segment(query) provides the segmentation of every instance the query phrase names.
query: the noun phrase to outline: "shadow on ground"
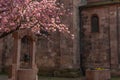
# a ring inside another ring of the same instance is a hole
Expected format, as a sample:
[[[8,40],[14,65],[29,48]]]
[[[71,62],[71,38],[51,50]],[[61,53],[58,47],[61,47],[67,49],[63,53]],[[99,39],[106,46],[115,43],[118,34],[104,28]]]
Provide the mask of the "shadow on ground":
[[[39,77],[39,80],[80,80],[80,78],[61,78],[49,77]],[[0,80],[8,80],[8,77],[4,75],[0,75]]]

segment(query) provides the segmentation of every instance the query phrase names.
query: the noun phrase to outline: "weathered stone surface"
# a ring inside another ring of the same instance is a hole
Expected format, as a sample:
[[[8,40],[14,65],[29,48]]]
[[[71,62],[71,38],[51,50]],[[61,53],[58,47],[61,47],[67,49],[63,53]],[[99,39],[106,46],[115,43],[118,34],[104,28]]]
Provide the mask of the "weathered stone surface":
[[[86,79],[89,80],[110,80],[111,76],[110,74],[110,70],[87,70],[86,73]]]
[[[25,79],[32,80],[36,80],[36,72],[34,70],[30,69],[25,69],[27,70],[18,70],[18,75],[17,73],[18,77],[17,75],[17,80],[27,80]]]
[[[86,2],[85,4],[80,3],[80,1],[78,0],[58,0],[58,2],[63,3],[66,9],[71,9],[68,11],[73,12],[73,15],[71,16],[68,15],[68,16],[61,17],[63,23],[67,24],[71,32],[74,33],[75,37],[75,39],[72,39],[66,36],[66,34],[64,34],[57,32],[51,34],[50,39],[49,41],[48,39],[41,37],[39,37],[37,43],[36,60],[36,64],[37,64],[39,68],[43,69],[64,69],[68,68],[70,69],[74,68],[77,69],[81,67],[82,66],[85,68],[94,68],[99,67],[110,68],[110,67],[115,69],[119,68],[120,64],[120,27],[119,29],[120,23],[120,5],[118,4],[101,5],[97,6],[86,7],[87,6]],[[0,65],[0,69],[3,67],[11,65],[12,57],[13,51],[12,53],[13,45],[13,39],[10,34],[9,36],[7,36],[0,41],[1,42],[0,47],[0,60],[1,58]],[[91,16],[95,14],[98,15],[99,19],[99,24],[100,32],[98,33],[91,33]],[[110,1],[108,0],[87,0],[89,6],[89,3],[101,1]],[[81,12],[79,12],[79,7],[82,6],[83,6],[81,10]],[[86,8],[84,8],[85,5]],[[79,60],[81,59],[82,61]]]
[[[43,37],[38,38],[37,44],[36,57],[36,62],[39,68],[50,68],[48,67],[57,68],[73,68],[76,64],[77,66],[76,60],[78,60],[74,57],[76,57],[75,51],[76,53],[76,51],[73,50],[73,46],[75,50],[76,47],[77,49],[76,45],[76,43],[74,47],[74,43],[73,40],[69,37],[71,36],[67,37],[66,35],[56,32],[54,33],[52,33],[50,37],[51,40],[45,39],[47,38],[41,38]],[[11,64],[12,60],[12,56],[13,52],[12,53],[13,45],[13,38],[11,36],[7,36],[2,40],[4,40],[3,44],[3,48],[2,53],[4,53],[4,65],[2,66],[6,67],[4,66],[9,66]],[[66,24],[67,24],[70,29],[70,30],[73,34],[73,16],[65,16],[63,17],[62,18],[62,22]],[[64,3],[65,8],[70,10],[69,11],[69,12],[73,12],[73,0],[57,0],[59,1],[57,2]],[[74,6],[76,4],[75,2]],[[25,50],[23,49],[22,49],[23,51]],[[77,50],[78,54],[79,52]],[[76,2],[77,0],[76,1],[74,0]],[[67,65],[68,64],[70,65]]]
[[[3,53],[2,55],[3,45],[3,39],[0,39],[0,60],[1,58],[0,62],[1,66],[0,64],[0,72],[3,67],[2,64],[3,64],[3,60],[4,60],[2,57]]]
[[[20,30],[13,33],[14,43],[14,47],[13,52],[14,52],[12,56],[12,62],[10,67],[9,65],[9,72],[8,70],[9,75],[9,79],[12,80],[27,80],[25,79],[32,80],[37,80],[38,77],[36,77],[37,75],[38,70],[36,65],[35,62],[35,56],[36,42],[35,43],[36,39],[36,37],[33,33],[32,35],[32,32],[28,29],[24,30]],[[27,47],[25,47],[26,45],[23,44],[28,44]],[[26,42],[26,39],[27,41],[31,41],[29,42],[30,43]],[[27,50],[27,52],[25,48],[29,49]],[[23,52],[25,49],[25,53]],[[22,56],[23,60],[21,58]],[[28,58],[29,56],[29,60]],[[29,50],[31,51],[28,51]]]
[[[118,33],[120,32],[119,29],[119,13],[120,15],[119,7],[120,5],[116,4],[117,5],[107,5],[107,4],[103,6],[91,7],[83,9],[81,13],[82,13],[82,28],[85,30],[81,32],[84,34],[84,35],[82,39],[83,47],[82,54],[83,52],[83,62],[84,67],[88,68],[92,68],[101,67],[110,68],[110,67],[115,69],[119,68],[118,65],[119,60],[120,60],[118,56],[119,54],[119,48],[118,42],[119,44],[119,39],[118,39],[120,35]],[[95,33],[91,32],[91,16],[94,15],[98,15],[99,19],[99,28],[101,30],[97,33]]]

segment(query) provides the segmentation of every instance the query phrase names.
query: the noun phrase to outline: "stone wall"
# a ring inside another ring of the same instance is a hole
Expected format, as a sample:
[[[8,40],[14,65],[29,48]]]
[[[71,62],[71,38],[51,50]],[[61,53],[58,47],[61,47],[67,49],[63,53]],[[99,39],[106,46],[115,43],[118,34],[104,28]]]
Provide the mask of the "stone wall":
[[[79,62],[80,64],[79,47],[79,28],[78,30],[79,24],[79,19],[78,17],[79,13],[78,8],[79,3],[78,0],[58,0],[58,2],[63,3],[66,9],[73,13],[73,15],[65,15],[65,16],[61,18],[63,23],[65,23],[69,28],[71,32],[75,34],[75,38],[73,41],[69,35],[57,32],[52,33],[49,37],[50,38],[49,40],[46,38],[42,37],[38,37],[37,43],[36,58],[36,62],[39,68],[42,69],[68,69],[66,68],[71,69],[76,68],[78,69],[80,67]],[[13,44],[13,40],[12,35],[10,35],[3,38],[2,42],[3,44],[1,48],[2,48],[2,52],[0,54],[2,55],[4,53],[3,58],[0,58],[4,60],[3,62],[4,63],[0,65],[4,67],[10,65],[12,60],[12,51],[14,47]],[[22,50],[24,50],[23,48]]]
[[[38,51],[40,53],[36,55],[40,56],[40,59],[36,61],[40,61],[37,63],[40,64],[39,67],[45,67],[50,68],[50,67],[59,69],[60,68],[64,69],[68,68],[72,69],[70,68],[79,68],[79,62],[80,64],[79,58],[80,60],[79,55],[79,41],[78,43],[79,39],[79,28],[78,30],[79,23],[78,12],[79,14],[78,9],[79,11],[78,7],[79,3],[78,0],[58,0],[58,2],[63,3],[66,9],[70,9],[68,10],[73,13],[72,17],[71,14],[69,17],[69,15],[62,17],[62,22],[68,25],[69,28],[72,34],[73,32],[75,35],[75,39],[73,40],[72,41],[71,37],[65,34],[61,33],[53,33],[51,37],[49,37],[53,40],[51,41],[50,41],[43,39],[39,41],[39,44],[42,44],[47,48],[43,49],[45,48],[41,49],[40,45],[38,48],[39,48]],[[47,46],[44,45],[46,44],[47,42]],[[44,42],[45,44],[43,44]]]
[[[12,63],[12,56],[14,47],[13,46],[13,39],[11,33],[10,35],[5,37],[0,40],[1,45],[0,46],[0,69],[1,71],[5,71],[8,66]]]
[[[85,8],[82,12],[82,28],[83,32],[82,30],[83,38],[82,37],[83,45],[83,54],[84,52],[83,57],[84,67],[89,68],[103,67],[106,68],[118,68],[118,53],[119,55],[118,49],[119,51],[118,46],[118,41],[119,43],[118,36],[119,38],[118,32],[119,32],[118,28],[119,22],[119,18],[118,18],[120,13],[119,12],[119,7],[120,7],[117,3],[116,5],[108,5],[100,6]],[[91,30],[91,16],[95,14],[98,15],[99,19],[99,25],[100,31],[97,33],[92,33]]]
[[[39,69],[46,70],[51,70],[74,69],[78,69],[82,66],[86,68],[94,68],[99,67],[110,68],[110,67],[115,69],[119,67],[120,61],[120,59],[117,57],[120,57],[120,27],[119,29],[120,23],[120,5],[118,4],[111,5],[97,6],[94,7],[94,6],[82,9],[81,15],[80,17],[79,6],[86,4],[80,4],[80,1],[76,0],[58,0],[58,2],[63,3],[66,9],[70,9],[68,10],[74,14],[71,16],[67,15],[63,17],[61,17],[63,23],[67,24],[71,32],[74,33],[75,37],[75,39],[72,39],[66,34],[61,33],[57,32],[52,33],[49,37],[51,39],[49,39],[42,37],[38,37],[37,43],[36,58],[36,64],[38,65]],[[0,69],[10,65],[12,60],[12,56],[13,52],[12,51],[14,47],[13,44],[13,40],[12,35],[9,35],[0,40],[1,44],[0,45]],[[99,22],[100,32],[96,33],[91,33],[91,17],[93,14],[97,14],[99,18]],[[80,52],[82,56],[82,61],[80,61]],[[97,0],[90,0],[93,1],[99,1]],[[82,62],[82,65],[80,65],[80,62]],[[80,30],[82,32],[79,34]],[[81,36],[82,36],[82,38],[78,37]]]
[[[4,64],[3,61],[4,59],[2,57],[3,54],[0,54],[0,71],[1,71],[3,67],[2,64]],[[0,39],[0,53],[2,53],[3,47],[3,39]]]

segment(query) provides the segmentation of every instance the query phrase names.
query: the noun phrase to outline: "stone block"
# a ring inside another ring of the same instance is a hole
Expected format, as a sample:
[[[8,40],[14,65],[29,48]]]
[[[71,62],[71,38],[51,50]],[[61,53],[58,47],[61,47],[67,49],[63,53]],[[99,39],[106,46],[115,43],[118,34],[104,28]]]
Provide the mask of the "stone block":
[[[30,80],[37,80],[36,77],[37,74],[36,74],[35,70],[31,69],[20,69],[19,71],[18,69],[17,80],[27,80],[25,79]]]
[[[111,76],[110,75],[110,70],[104,69],[106,70],[86,70],[86,79],[89,80],[110,80]]]

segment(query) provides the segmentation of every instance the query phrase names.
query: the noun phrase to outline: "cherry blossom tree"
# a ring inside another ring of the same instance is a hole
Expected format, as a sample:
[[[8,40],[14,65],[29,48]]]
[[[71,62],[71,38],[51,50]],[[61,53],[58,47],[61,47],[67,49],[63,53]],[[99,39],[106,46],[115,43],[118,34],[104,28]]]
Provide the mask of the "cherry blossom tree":
[[[65,24],[61,23],[61,21],[60,17],[66,14],[67,13],[67,15],[72,13],[69,13],[68,14],[66,8],[65,10],[63,4],[60,4],[56,2],[56,0],[25,0],[0,0],[0,38],[1,38],[17,30],[22,29],[30,28],[31,29],[33,33],[41,35],[47,35],[51,32],[58,31],[65,33],[70,33],[70,32]]]

